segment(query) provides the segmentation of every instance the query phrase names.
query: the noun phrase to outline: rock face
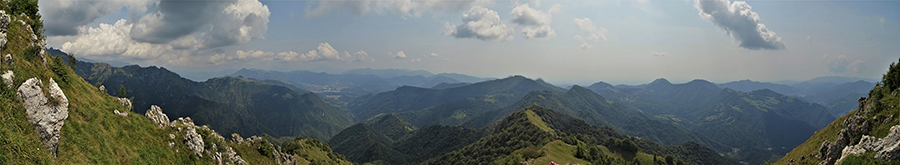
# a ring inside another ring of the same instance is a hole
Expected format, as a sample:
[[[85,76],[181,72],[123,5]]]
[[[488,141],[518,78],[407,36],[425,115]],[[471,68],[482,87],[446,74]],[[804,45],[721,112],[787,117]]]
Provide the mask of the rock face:
[[[132,108],[132,104],[131,100],[130,100],[126,98],[118,98],[119,101],[121,105],[125,106],[126,108],[125,110],[131,111],[133,107]],[[167,117],[166,120],[168,121]],[[161,111],[160,112],[161,114]]]
[[[6,54],[3,58],[3,64],[10,66],[12,66],[13,65],[15,60],[14,59],[11,54]]]
[[[188,127],[186,133],[184,141],[186,145],[189,149],[193,150],[196,155],[202,158],[202,154],[204,150],[204,143],[202,137],[197,133],[195,128],[193,127]]]
[[[879,140],[874,137],[866,135],[863,135],[858,144],[852,146],[848,146],[843,149],[843,153],[840,159],[836,161],[838,165],[842,160],[848,156],[860,154],[871,151],[876,153],[875,158],[880,159],[886,160],[886,161],[895,159],[900,158],[900,125],[896,125],[891,127],[889,134],[885,137]]]
[[[819,164],[822,165],[827,165],[834,164],[839,158],[840,160],[844,148],[848,146],[854,137],[859,136],[868,132],[870,128],[870,123],[863,114],[865,114],[871,105],[866,105],[866,97],[862,97],[858,100],[859,104],[858,110],[855,115],[849,117],[841,124],[845,127],[839,132],[838,138],[834,142],[824,141],[819,150],[819,160],[825,160]]]
[[[8,40],[7,37],[7,30],[9,23],[10,25],[11,20],[10,16],[3,11],[0,11],[0,49],[6,48],[5,47]]]
[[[169,125],[169,120],[167,116],[162,111],[158,106],[154,105],[152,105],[150,109],[146,111],[145,116],[156,123],[157,123],[162,127]]]
[[[13,71],[9,70],[7,70],[1,75],[0,76],[1,77],[3,82],[8,88],[12,88],[14,82],[13,81],[15,77]]]
[[[114,114],[119,115],[125,117],[129,116],[128,115],[128,113],[122,112],[121,112],[116,109],[115,111],[114,109]]]
[[[106,91],[106,89],[104,85],[102,85],[99,87],[98,88],[100,91],[105,93]]]
[[[17,97],[22,100],[29,120],[35,127],[40,136],[42,141],[55,157],[60,135],[60,131],[64,123],[68,116],[68,100],[56,82],[51,78],[47,88],[49,96],[44,94],[44,90],[41,86],[42,82],[37,78],[33,78],[26,80],[17,90]]]
[[[226,150],[225,155],[225,159],[237,165],[247,165],[248,163],[241,158],[239,154],[238,156],[237,154],[231,147],[227,147]]]

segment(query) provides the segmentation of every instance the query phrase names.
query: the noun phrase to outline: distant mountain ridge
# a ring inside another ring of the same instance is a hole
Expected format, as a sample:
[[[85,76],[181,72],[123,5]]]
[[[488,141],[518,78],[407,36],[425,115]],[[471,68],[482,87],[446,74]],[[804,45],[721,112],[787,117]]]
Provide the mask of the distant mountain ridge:
[[[353,123],[348,113],[327,103],[317,95],[312,93],[297,93],[305,90],[283,86],[277,82],[270,82],[234,77],[215,78],[202,82],[194,82],[164,68],[154,67],[142,67],[134,65],[122,67],[112,67],[104,63],[79,62],[75,70],[76,73],[90,83],[104,85],[110,95],[118,95],[120,86],[124,86],[128,97],[135,98],[134,107],[135,113],[142,113],[152,105],[159,105],[170,118],[191,117],[197,124],[208,124],[213,128],[226,134],[237,133],[247,135],[267,134],[278,137],[283,136],[309,136],[325,140]]]
[[[834,119],[832,115],[821,105],[807,102],[802,99],[783,95],[767,89],[746,92],[736,91],[728,88],[722,89],[710,82],[703,80],[696,80],[681,84],[672,84],[664,79],[657,79],[651,83],[627,88],[621,88],[602,83],[597,83],[591,86],[592,90],[605,97],[629,107],[635,108],[659,119],[679,124],[713,140],[742,151],[736,152],[730,152],[734,157],[755,163],[761,163],[767,160],[771,160],[784,153],[786,149],[797,145],[808,136]],[[774,158],[766,158],[755,153],[764,153]]]

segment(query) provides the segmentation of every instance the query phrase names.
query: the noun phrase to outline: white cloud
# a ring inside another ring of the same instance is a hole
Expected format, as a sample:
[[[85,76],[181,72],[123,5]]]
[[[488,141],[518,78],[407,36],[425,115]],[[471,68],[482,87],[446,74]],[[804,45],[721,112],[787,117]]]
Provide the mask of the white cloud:
[[[397,52],[394,56],[394,58],[403,59],[403,58],[407,58],[407,57],[403,51],[401,51]]]
[[[667,55],[667,53],[665,52],[654,52],[650,54],[653,56],[662,57],[663,57]]]
[[[212,48],[245,43],[255,38],[262,38],[267,28],[270,13],[267,6],[256,0],[239,0],[226,3],[219,1],[161,1],[155,10],[141,17],[132,28],[131,37],[136,41],[153,43],[157,44],[168,43],[180,38],[191,35],[195,36],[199,43],[201,48]]]
[[[514,16],[513,23],[526,26],[522,30],[522,35],[526,38],[548,38],[557,36],[554,30],[548,25],[552,20],[552,16],[550,13],[530,8],[528,4],[522,4],[515,7],[510,13]],[[550,9],[558,11],[561,6],[557,4]]]
[[[595,41],[606,40],[606,38],[605,34],[607,31],[604,27],[597,28],[592,21],[588,18],[575,18],[573,22],[574,22],[577,27],[581,30],[588,33],[587,37],[583,37],[579,35],[577,35],[573,38],[576,40],[583,41],[587,40],[588,41]]]
[[[579,48],[584,49],[592,48],[593,46],[593,45],[586,43],[581,43],[583,44],[579,45]]]
[[[440,56],[436,53],[432,53],[427,56],[434,57],[436,57]]]
[[[298,62],[332,61],[349,61],[360,62],[368,59],[368,54],[363,51],[358,51],[352,55],[348,51],[340,52],[335,49],[329,44],[327,43],[320,43],[318,47],[314,50],[311,50],[306,53],[302,54],[292,51],[275,52],[255,50],[244,51],[242,50],[237,50],[235,54],[230,56],[223,53],[214,54],[208,58],[208,61],[214,65],[219,65],[227,63],[236,62],[272,61],[273,60],[279,61]]]
[[[521,4],[512,9],[511,13],[514,18],[512,22],[522,25],[545,25],[551,23],[552,15],[546,12],[530,8],[528,4]]]
[[[823,54],[822,59],[821,57],[820,62],[825,64],[831,72],[836,73],[843,73],[849,71],[853,73],[857,73],[860,68],[864,66],[865,62],[861,60],[855,60],[851,62],[845,55],[833,55]]]
[[[113,24],[101,24],[96,28],[82,26],[78,28],[78,33],[73,41],[66,42],[62,45],[61,50],[70,53],[91,58],[108,59],[131,59],[148,60],[158,58],[162,54],[168,52],[173,51],[172,46],[163,44],[154,44],[138,42],[133,41],[128,35],[133,25],[129,23],[126,20],[122,19]]]
[[[555,37],[556,35],[555,30],[554,30],[548,25],[543,25],[534,28],[530,26],[522,29],[522,33],[525,38],[546,38]]]
[[[448,23],[445,24],[445,28],[443,34],[447,36],[451,36],[457,38],[476,38],[482,40],[493,40],[508,41],[514,38],[511,34],[514,33],[514,29],[507,25],[501,22],[498,13],[492,10],[479,6],[470,8],[470,10],[463,14],[462,19],[463,23],[454,27]]]
[[[584,42],[578,48],[584,49],[591,48],[593,45],[586,43],[590,41],[595,42],[603,40],[606,40],[606,36],[607,30],[602,27],[598,27],[594,25],[593,21],[588,18],[575,18],[573,22],[580,30],[587,33],[587,37],[581,36],[580,34],[576,34],[573,38],[574,40]]]
[[[370,12],[383,13],[388,12],[405,16],[412,16],[419,17],[423,12],[436,11],[461,11],[476,6],[482,6],[492,4],[493,0],[453,0],[449,1],[445,0],[419,0],[415,1],[411,0],[323,0],[319,1],[308,1],[305,17],[315,17],[324,15],[331,12],[344,9],[348,9],[357,15],[364,15]]]
[[[729,35],[740,43],[740,47],[753,50],[764,49],[782,49],[785,47],[781,40],[781,38],[777,36],[775,32],[768,30],[764,24],[760,23],[759,15],[751,10],[751,6],[743,1],[730,2],[730,0],[695,0],[695,8],[699,10],[699,14],[702,18],[711,22],[726,31]]]
[[[111,13],[120,11],[124,7],[134,12],[143,12],[147,10],[147,6],[157,3],[160,0],[114,0],[92,1],[68,0],[42,0],[38,2],[39,8],[39,12],[42,16],[44,24],[45,34],[49,36],[66,35],[77,35],[79,27],[84,26],[103,16]]]

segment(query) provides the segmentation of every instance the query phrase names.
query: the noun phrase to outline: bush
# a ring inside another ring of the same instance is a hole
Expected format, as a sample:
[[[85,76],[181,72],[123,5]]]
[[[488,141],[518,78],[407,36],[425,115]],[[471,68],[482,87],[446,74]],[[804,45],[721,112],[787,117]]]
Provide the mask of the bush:
[[[899,64],[892,62],[887,73],[883,75],[883,79],[882,82],[884,86],[888,88],[887,91],[891,92],[899,87],[900,87],[900,64]]]
[[[41,16],[38,12],[39,11],[38,4],[38,0],[11,0],[7,3],[10,8],[11,14],[16,15],[23,13],[28,16],[31,20],[27,21],[31,23],[32,31],[41,39],[43,38],[42,34],[43,30],[43,26]]]

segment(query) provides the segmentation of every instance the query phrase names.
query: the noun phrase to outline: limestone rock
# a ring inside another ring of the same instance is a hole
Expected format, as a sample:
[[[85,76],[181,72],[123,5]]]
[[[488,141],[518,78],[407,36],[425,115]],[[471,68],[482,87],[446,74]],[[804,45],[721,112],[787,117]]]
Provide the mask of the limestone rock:
[[[150,109],[146,111],[145,116],[156,123],[158,123],[161,127],[168,126],[169,124],[169,120],[167,116],[162,111],[158,106],[154,105],[152,105]]]
[[[820,146],[819,155],[819,160],[825,160],[819,164],[821,165],[828,165],[833,164],[842,157],[844,149],[850,144],[853,138],[868,132],[870,128],[870,122],[863,114],[870,111],[868,110],[874,105],[866,105],[866,97],[861,97],[858,101],[860,106],[857,108],[864,111],[859,111],[854,115],[847,118],[842,124],[844,128],[840,130],[838,137],[833,143],[827,140]],[[877,100],[872,102],[878,102]]]
[[[128,113],[122,112],[121,112],[116,109],[115,111],[114,109],[114,114],[119,115],[125,117],[129,116],[128,115]]]
[[[862,137],[857,145],[849,146],[845,147],[842,151],[843,151],[841,158],[836,161],[836,164],[840,164],[841,161],[848,156],[852,155],[856,155],[872,151],[876,153],[874,157],[878,159],[882,159],[887,161],[891,160],[896,159],[900,156],[900,147],[897,146],[900,145],[900,125],[896,125],[890,128],[890,132],[887,136],[881,139],[876,139],[875,137],[864,135]]]
[[[12,88],[14,82],[13,81],[15,77],[13,71],[9,70],[7,70],[1,75],[3,83],[6,84],[8,88]]]
[[[50,96],[45,96],[43,89],[41,80],[37,78],[33,78],[26,80],[17,90],[17,97],[23,101],[23,105],[26,110],[28,120],[34,125],[41,138],[42,141],[55,157],[60,135],[60,131],[64,123],[68,116],[68,100],[56,82],[51,78],[47,89]]]
[[[10,66],[14,65],[14,61],[15,61],[12,55],[10,54],[6,54],[3,59],[3,64],[4,64],[8,66]]]
[[[102,86],[98,87],[100,91],[105,93],[106,91],[106,89],[104,85],[100,85]]]
[[[126,98],[118,98],[119,101],[121,105],[125,106],[126,108],[126,110],[131,111],[133,107],[132,108],[132,104],[131,100],[130,100]],[[166,120],[168,120],[167,118]],[[161,114],[161,111],[160,112]]]
[[[242,144],[244,140],[239,134],[235,133],[234,133],[230,136],[232,136],[232,141],[233,141],[238,144]]]
[[[201,135],[199,135],[194,127],[187,127],[185,138],[184,140],[187,147],[188,148],[194,151],[194,152],[197,156],[202,157],[202,154],[204,150],[204,142]]]
[[[11,22],[11,20],[10,15],[9,15],[4,11],[0,11],[0,32],[4,32],[3,33],[7,32],[8,27]]]
[[[237,165],[247,165],[248,163],[242,159],[240,155],[236,155],[238,154],[230,147],[226,147],[225,155],[225,159]]]

